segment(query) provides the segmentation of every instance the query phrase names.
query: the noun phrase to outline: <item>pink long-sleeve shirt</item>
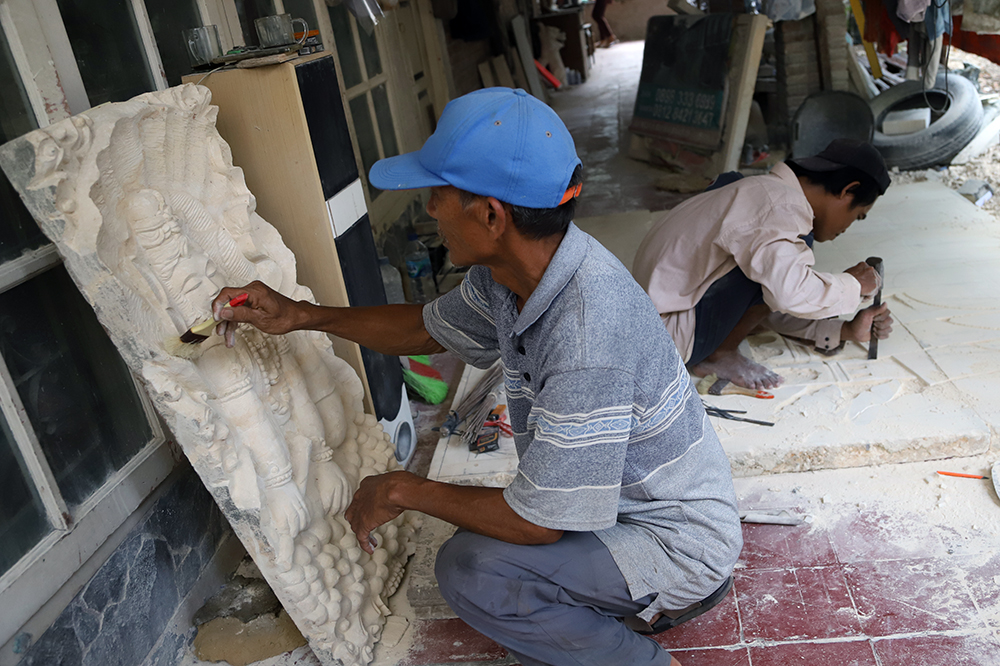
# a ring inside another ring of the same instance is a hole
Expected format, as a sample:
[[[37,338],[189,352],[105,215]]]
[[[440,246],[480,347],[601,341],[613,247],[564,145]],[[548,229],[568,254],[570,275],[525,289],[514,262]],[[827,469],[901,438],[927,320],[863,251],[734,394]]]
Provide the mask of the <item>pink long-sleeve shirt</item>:
[[[813,211],[796,176],[786,164],[780,162],[768,175],[745,178],[725,187],[696,196],[673,209],[654,225],[641,244],[633,264],[634,277],[648,293],[685,361],[691,357],[695,328],[695,306],[713,283],[738,265],[752,281],[762,284],[764,302],[774,311],[804,319],[817,320],[853,313],[861,303],[861,284],[848,273],[825,273],[814,270],[815,256],[801,237],[813,231]],[[831,330],[840,324],[823,325],[824,332]]]

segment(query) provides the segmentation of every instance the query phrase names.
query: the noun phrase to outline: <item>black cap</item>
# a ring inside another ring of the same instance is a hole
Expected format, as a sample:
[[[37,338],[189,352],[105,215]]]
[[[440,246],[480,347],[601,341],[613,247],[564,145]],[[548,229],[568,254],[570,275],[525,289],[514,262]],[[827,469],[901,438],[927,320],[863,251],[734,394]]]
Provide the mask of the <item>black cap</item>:
[[[835,139],[821,152],[814,156],[787,160],[807,170],[818,172],[834,171],[846,167],[853,167],[867,174],[876,182],[881,194],[885,193],[891,181],[884,159],[878,151],[868,142],[852,139]]]

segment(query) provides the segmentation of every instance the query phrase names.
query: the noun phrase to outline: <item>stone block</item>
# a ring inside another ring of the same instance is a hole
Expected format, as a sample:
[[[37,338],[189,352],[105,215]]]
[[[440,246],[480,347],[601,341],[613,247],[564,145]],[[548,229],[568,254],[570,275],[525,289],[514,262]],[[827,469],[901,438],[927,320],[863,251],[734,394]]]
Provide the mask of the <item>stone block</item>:
[[[882,132],[887,135],[897,135],[908,134],[925,129],[930,126],[931,116],[930,108],[924,108],[910,109],[888,112],[882,122]]]

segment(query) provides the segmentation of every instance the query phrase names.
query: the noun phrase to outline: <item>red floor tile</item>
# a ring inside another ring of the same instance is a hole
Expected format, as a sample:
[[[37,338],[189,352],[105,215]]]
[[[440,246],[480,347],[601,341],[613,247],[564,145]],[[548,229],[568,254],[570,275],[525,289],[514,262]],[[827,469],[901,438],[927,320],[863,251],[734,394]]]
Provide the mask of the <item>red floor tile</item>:
[[[830,528],[829,533],[838,561],[845,563],[851,562],[926,557],[947,557],[950,553],[947,543],[953,536],[941,528],[925,524],[910,514],[901,517],[874,510],[861,510],[856,514],[845,517]]]
[[[718,648],[702,650],[671,650],[670,654],[684,666],[749,666],[750,662],[747,647],[741,647],[731,650]]]
[[[507,656],[506,650],[470,627],[460,619],[449,619],[445,620],[427,620],[415,622],[413,628],[415,635],[413,648],[399,666],[423,666],[429,664],[443,664],[460,662],[498,660]]]
[[[739,564],[748,569],[779,568],[832,565],[837,563],[836,555],[827,533],[823,530],[812,529],[809,525],[792,526],[753,524],[744,524],[743,529],[744,545]]]
[[[874,649],[882,666],[913,666],[917,664],[946,664],[950,666],[997,666],[1000,662],[1000,643],[987,636],[922,636],[874,641]]]
[[[950,560],[933,559],[929,560],[900,560],[854,564],[844,567],[849,586],[865,633],[871,636],[887,636],[900,633],[953,630],[971,631],[985,627],[962,579],[963,575]]]
[[[668,650],[699,647],[713,647],[734,645],[740,643],[739,623],[735,593],[731,592],[714,608],[700,616],[664,633],[656,635],[654,639]]]
[[[744,637],[747,642],[757,639],[776,640],[799,638],[832,638],[861,635],[861,626],[849,595],[841,566],[813,568],[747,571],[739,572],[735,582]]]
[[[801,643],[783,644],[761,647],[750,647],[750,653],[753,666],[821,666],[825,665],[848,666],[876,666],[877,663],[870,644],[866,639],[857,641],[828,643]],[[928,662],[925,666],[945,666],[936,662]],[[908,666],[918,666],[918,662]]]
[[[991,557],[987,555],[975,556],[966,559],[960,568],[966,572],[966,582],[973,598],[978,605],[987,623],[994,628],[1000,627],[1000,554],[996,554]]]

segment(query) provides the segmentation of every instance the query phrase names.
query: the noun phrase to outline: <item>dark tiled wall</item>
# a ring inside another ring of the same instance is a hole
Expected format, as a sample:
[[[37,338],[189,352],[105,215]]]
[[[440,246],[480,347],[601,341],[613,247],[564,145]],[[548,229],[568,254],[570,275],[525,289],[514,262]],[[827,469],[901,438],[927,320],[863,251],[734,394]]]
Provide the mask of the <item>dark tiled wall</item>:
[[[147,662],[150,666],[165,666],[173,663],[178,651],[190,636],[161,636],[179,604],[187,594],[226,536],[231,530],[211,496],[189,465],[167,479],[172,485],[74,599],[52,626],[34,642],[19,666],[138,666]]]

